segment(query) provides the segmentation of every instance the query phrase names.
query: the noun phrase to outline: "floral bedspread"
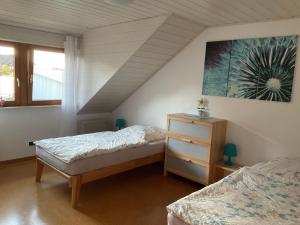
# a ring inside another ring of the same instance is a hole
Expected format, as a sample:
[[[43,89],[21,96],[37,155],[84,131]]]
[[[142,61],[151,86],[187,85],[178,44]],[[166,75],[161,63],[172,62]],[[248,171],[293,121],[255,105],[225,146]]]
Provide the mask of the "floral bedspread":
[[[218,182],[179,200],[167,207],[168,212],[179,218],[188,224],[195,225],[277,225],[300,225],[300,158],[296,159],[279,159],[264,163],[260,163],[252,167],[245,167]]]

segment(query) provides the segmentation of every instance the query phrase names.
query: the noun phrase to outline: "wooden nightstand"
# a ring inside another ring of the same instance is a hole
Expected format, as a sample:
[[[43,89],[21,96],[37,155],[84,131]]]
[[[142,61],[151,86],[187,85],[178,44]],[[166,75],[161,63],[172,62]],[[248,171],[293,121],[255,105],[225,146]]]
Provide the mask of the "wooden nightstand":
[[[236,164],[234,164],[231,166],[226,165],[224,161],[219,161],[214,164],[214,182],[216,182],[220,180],[231,173],[236,171],[243,167],[243,166]]]

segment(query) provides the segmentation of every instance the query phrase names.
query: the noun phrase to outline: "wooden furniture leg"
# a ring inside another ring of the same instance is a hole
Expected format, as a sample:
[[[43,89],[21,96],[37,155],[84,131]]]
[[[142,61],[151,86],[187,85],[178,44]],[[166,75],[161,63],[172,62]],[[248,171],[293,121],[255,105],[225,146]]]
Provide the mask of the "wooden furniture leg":
[[[75,208],[79,200],[81,185],[81,176],[79,175],[75,176],[72,176],[71,179],[72,185],[72,189],[71,204],[73,208]]]
[[[59,170],[53,166],[39,158],[37,160],[37,166],[36,181],[40,181],[41,176],[42,172],[42,169],[44,165],[52,169],[59,174],[68,180],[69,187],[73,188],[72,189],[71,202],[72,207],[75,208],[79,200],[81,186],[86,183],[91,182],[95,180],[109,176],[136,168],[154,163],[163,161],[164,157],[164,153],[160,153],[143,158],[133,160],[103,168],[91,171],[77,175],[70,175],[63,172]]]
[[[215,167],[214,168],[214,182],[216,182],[220,180],[224,177],[224,171],[222,169]]]
[[[43,173],[44,164],[38,159],[36,159],[36,182],[40,182],[41,181],[42,171]]]

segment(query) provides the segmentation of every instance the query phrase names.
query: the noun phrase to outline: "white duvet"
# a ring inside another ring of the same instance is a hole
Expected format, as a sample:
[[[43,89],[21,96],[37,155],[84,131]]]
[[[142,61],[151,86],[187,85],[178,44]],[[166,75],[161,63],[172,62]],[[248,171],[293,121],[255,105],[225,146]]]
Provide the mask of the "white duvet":
[[[300,158],[294,159],[279,159],[264,163],[260,163],[252,167],[245,167],[218,182],[177,201],[167,207],[167,211],[187,224],[196,225],[300,225]]]
[[[35,145],[46,151],[50,154],[66,163],[69,163],[79,159],[114,152],[123,149],[127,148],[146,144],[152,141],[160,140],[164,138],[164,133],[159,129],[149,126],[134,125],[136,126],[129,127],[119,131],[113,132],[111,131],[80,135],[57,138],[53,138],[36,141]]]

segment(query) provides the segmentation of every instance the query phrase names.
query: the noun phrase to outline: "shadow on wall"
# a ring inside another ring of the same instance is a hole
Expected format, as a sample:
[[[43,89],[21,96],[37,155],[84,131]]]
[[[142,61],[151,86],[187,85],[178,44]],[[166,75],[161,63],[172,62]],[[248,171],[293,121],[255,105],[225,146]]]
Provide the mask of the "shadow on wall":
[[[279,157],[284,157],[285,153],[289,149],[281,143],[264,135],[264,134],[258,132],[242,126],[241,125],[231,121],[228,121],[227,130],[227,143],[231,142],[236,144],[238,148],[238,155],[235,161],[240,164],[245,165],[252,165],[258,162],[273,159]]]

